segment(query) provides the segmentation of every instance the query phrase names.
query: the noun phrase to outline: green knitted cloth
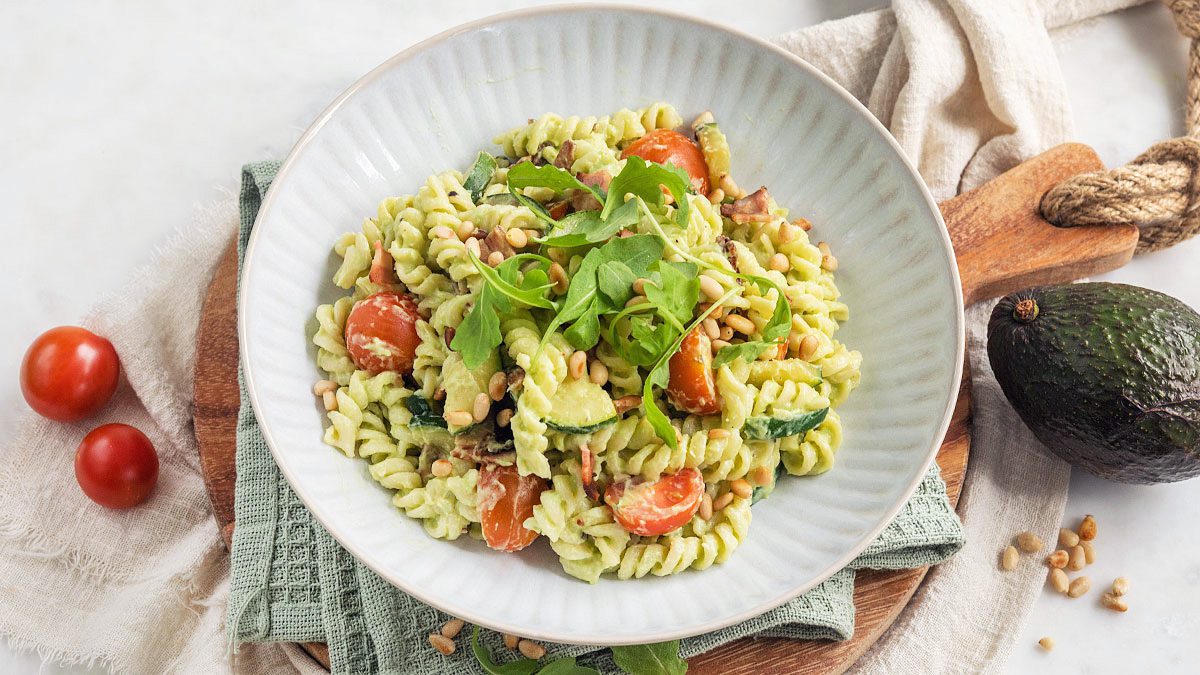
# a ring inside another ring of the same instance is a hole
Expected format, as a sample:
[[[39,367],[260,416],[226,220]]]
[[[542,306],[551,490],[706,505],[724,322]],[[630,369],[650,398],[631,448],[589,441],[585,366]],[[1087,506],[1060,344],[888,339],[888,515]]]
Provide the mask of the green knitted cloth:
[[[314,519],[291,489],[273,460],[245,394],[244,381],[237,433],[235,510],[236,520],[232,550],[232,580],[227,625],[232,643],[272,641],[321,641],[329,644],[333,673],[460,674],[481,672],[466,644],[466,630],[454,655],[446,658],[428,646],[427,636],[450,618],[388,584],[346,552]],[[948,502],[938,467],[934,465],[904,510],[855,562],[805,595],[742,624],[681,641],[681,653],[686,657],[705,652],[729,641],[750,635],[839,640],[850,638],[854,627],[853,587],[856,570],[913,568],[942,562],[964,545],[963,527]],[[244,166],[240,202],[241,223],[239,247],[240,258],[264,196],[279,167],[279,162],[264,162]],[[548,645],[550,656],[579,655],[579,662],[606,672],[618,672],[607,649],[586,646]],[[485,630],[485,644],[497,655],[502,653],[499,636]]]

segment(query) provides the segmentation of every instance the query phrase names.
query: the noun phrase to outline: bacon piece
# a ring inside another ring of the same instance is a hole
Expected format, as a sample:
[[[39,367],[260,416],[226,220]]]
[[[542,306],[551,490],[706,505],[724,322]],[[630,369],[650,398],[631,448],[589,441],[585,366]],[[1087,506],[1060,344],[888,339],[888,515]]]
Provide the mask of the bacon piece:
[[[601,497],[600,492],[594,481],[594,455],[588,445],[584,444],[580,446],[581,452],[581,483],[587,496],[594,501],[599,502]]]
[[[480,242],[480,259],[487,260],[491,253],[497,251],[501,252],[506,259],[514,254],[514,250],[507,240],[505,227],[497,225]]]
[[[599,171],[591,173],[582,173],[577,176],[580,182],[591,187],[599,187],[604,190],[607,191],[613,177],[608,171],[603,169]]]
[[[571,202],[566,199],[547,204],[547,210],[552,219],[559,220],[561,219],[566,215]]]
[[[552,165],[558,168],[569,170],[574,161],[574,144],[572,140],[566,140],[560,148]]]
[[[771,218],[769,211],[769,196],[765,187],[761,187],[753,193],[735,201],[730,204],[722,204],[721,209],[721,214],[732,219],[736,224],[743,224],[751,222],[768,222]]]
[[[376,241],[374,244],[375,251],[369,273],[369,280],[373,283],[385,286],[398,283],[394,267],[394,260],[392,256],[388,251],[384,249],[381,241]]]

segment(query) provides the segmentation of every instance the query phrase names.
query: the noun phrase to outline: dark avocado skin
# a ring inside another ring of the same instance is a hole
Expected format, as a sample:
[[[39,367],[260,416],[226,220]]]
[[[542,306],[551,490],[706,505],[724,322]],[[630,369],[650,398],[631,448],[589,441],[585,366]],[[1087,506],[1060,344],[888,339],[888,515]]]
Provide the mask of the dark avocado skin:
[[[1200,474],[1200,314],[1172,297],[1143,288],[1113,283],[1085,283],[1038,287],[1004,297],[993,310],[988,327],[988,356],[996,377],[1009,401],[1039,440],[1064,460],[1109,480],[1142,484],[1180,481]],[[1031,297],[1038,305],[1037,317],[1026,324],[1013,317],[1018,301]]]

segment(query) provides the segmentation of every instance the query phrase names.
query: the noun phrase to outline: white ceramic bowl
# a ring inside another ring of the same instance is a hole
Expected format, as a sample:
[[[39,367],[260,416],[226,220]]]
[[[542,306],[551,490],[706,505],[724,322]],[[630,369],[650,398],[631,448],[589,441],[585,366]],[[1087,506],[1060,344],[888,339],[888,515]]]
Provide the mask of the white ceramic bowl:
[[[395,56],[350,87],[309,128],[286,160],[265,201],[246,256],[239,315],[242,352],[251,400],[275,459],[305,505],[344,547],[390,582],[438,609],[490,628],[555,642],[607,645],[655,642],[698,634],[751,618],[805,592],[850,562],[890,521],[914,491],[943,438],[957,392],[963,353],[962,302],[954,257],[938,211],[922,182],[885,129],[852,97],[809,65],[768,43],[691,18],[627,8],[573,6],[507,14],[453,29]],[[584,583],[562,573],[548,546],[540,544],[519,555],[499,554],[468,538],[452,543],[435,540],[390,504],[390,493],[370,480],[365,461],[347,458],[321,442],[324,417],[310,392],[317,375],[311,341],[314,308],[340,294],[329,280],[335,267],[331,247],[338,233],[357,229],[385,196],[414,192],[429,174],[451,167],[465,168],[495,134],[550,110],[563,114],[600,114],[657,100],[672,101],[686,118],[711,108],[731,141],[734,174],[743,185],[767,184],[776,200],[815,223],[814,237],[829,242],[841,262],[837,280],[852,314],[838,337],[864,355],[862,385],[841,409],[846,437],[833,470],[819,477],[786,480],[771,498],[755,506],[748,538],[726,564],[665,578]]]

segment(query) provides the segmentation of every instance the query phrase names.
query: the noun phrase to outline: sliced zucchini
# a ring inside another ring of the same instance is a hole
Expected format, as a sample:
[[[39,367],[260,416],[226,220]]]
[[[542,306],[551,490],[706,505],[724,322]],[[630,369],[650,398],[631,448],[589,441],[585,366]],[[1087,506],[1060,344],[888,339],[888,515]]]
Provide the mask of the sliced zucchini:
[[[407,407],[412,416],[408,427],[439,427],[445,429],[447,425],[442,415],[443,411],[441,403],[436,401],[431,401],[419,395],[412,395],[407,400]]]
[[[714,188],[718,185],[721,177],[729,173],[731,164],[729,146],[725,136],[716,123],[707,123],[696,128],[696,136],[709,170],[709,176],[711,183]]]
[[[743,427],[743,434],[747,439],[756,440],[771,440],[805,433],[823,422],[829,411],[828,407],[820,410],[802,412],[771,417],[754,417],[747,419]]]
[[[548,426],[559,431],[574,434],[587,434],[614,423],[617,418],[616,409],[611,398],[603,388],[587,379],[569,379],[560,386],[552,398],[552,408],[545,421]]]
[[[494,350],[490,356],[478,369],[470,370],[466,367],[460,354],[452,351],[443,363],[442,374],[442,385],[446,392],[445,411],[472,411],[478,394],[487,392],[490,379],[499,369],[499,358]],[[475,425],[449,426],[450,431],[457,434]]]

